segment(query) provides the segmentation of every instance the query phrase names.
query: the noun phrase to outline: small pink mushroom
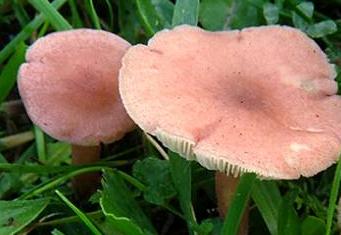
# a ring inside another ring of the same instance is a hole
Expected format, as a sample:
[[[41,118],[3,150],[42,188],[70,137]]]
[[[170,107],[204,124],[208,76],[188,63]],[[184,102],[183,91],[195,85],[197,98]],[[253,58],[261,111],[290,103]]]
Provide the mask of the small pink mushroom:
[[[336,94],[335,70],[316,43],[299,30],[283,26],[271,26],[247,28],[241,31],[207,32],[197,27],[179,26],[172,30],[165,30],[156,34],[149,42],[148,46],[138,45],[130,48],[123,59],[119,80],[119,88],[124,105],[131,118],[145,131],[155,136],[166,146],[188,159],[194,159],[206,168],[237,176],[243,172],[254,172],[264,178],[279,179],[296,179],[301,176],[312,176],[325,169],[337,161],[341,145],[341,99]]]
[[[125,133],[132,130],[134,125],[124,109],[118,90],[118,72],[121,65],[121,59],[128,48],[130,44],[121,38],[109,32],[87,29],[80,29],[50,34],[36,41],[29,49],[26,55],[27,62],[20,67],[18,82],[19,91],[28,114],[32,121],[50,135],[59,140],[73,143],[73,162],[79,164],[89,163],[99,160],[100,143],[110,143],[122,138]],[[79,186],[85,190],[85,186]]]

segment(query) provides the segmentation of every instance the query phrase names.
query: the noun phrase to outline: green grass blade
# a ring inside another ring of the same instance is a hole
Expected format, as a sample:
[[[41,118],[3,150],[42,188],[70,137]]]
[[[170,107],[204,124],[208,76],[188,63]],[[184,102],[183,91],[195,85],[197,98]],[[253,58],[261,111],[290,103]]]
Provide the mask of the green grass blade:
[[[72,27],[63,17],[47,0],[29,0],[32,6],[42,13],[55,29],[59,31],[68,30],[72,29]]]
[[[196,226],[196,219],[194,211],[192,204],[191,193],[191,162],[188,161],[181,157],[177,154],[169,151],[169,157],[171,174],[175,188],[179,196],[178,196],[181,208],[187,221],[190,233],[193,234],[192,230],[192,226]]]
[[[0,151],[1,151],[13,148],[26,143],[33,140],[34,139],[34,135],[32,131],[28,131],[26,132],[25,132],[8,136],[4,137],[0,139]]]
[[[27,199],[40,194],[44,192],[52,189],[62,184],[71,178],[81,174],[91,172],[102,171],[105,169],[110,169],[104,166],[91,166],[89,167],[84,167],[78,170],[73,171],[64,175],[54,178],[48,181],[43,183],[37,187],[26,193],[21,195],[18,199]]]
[[[105,0],[106,5],[107,5],[109,17],[109,28],[112,32],[113,30],[113,29],[114,25],[113,27],[114,19],[113,8],[110,1],[109,0]]]
[[[0,64],[2,64],[16,49],[20,43],[21,43],[31,36],[33,32],[39,28],[43,23],[44,22],[44,18],[43,14],[41,14],[37,16],[16,35],[5,47],[5,48],[0,51]],[[65,0],[55,0],[55,1],[51,3],[52,7],[56,9],[58,9],[67,1]]]
[[[199,0],[177,0],[175,6],[173,15],[172,24],[174,26],[182,24],[197,25],[198,21],[199,13]]]
[[[280,203],[282,199],[278,188],[275,182],[271,181],[259,181],[257,180],[254,184],[251,194],[252,198],[261,214],[269,230],[272,235],[277,235],[278,228],[277,227],[278,224],[277,221],[279,210]]]
[[[99,18],[97,14],[92,0],[89,0],[90,8],[90,12],[91,18],[93,22],[96,29],[101,29]]]
[[[26,47],[23,43],[19,43],[16,51],[10,59],[8,63],[4,66],[0,75],[0,103],[2,103],[6,98],[12,89],[15,84],[17,76],[17,72],[19,67],[23,62],[25,58],[25,55]]]
[[[77,9],[77,5],[75,1],[76,0],[70,0],[68,1],[72,16],[72,24],[75,28],[79,28],[83,27],[83,23],[81,19]]]
[[[338,163],[336,168],[334,177],[331,191],[330,195],[328,208],[327,215],[326,231],[326,235],[330,235],[331,233],[332,228],[332,224],[336,207],[338,193],[340,188],[341,178],[341,160],[339,159]]]
[[[43,163],[47,161],[46,150],[45,138],[44,134],[40,128],[36,126],[34,126],[35,139],[36,143],[37,152],[39,161]]]
[[[12,5],[15,15],[19,22],[22,27],[26,25],[29,21],[29,17],[26,11],[23,6],[23,4],[22,2],[18,0],[14,0]]]
[[[247,203],[253,187],[253,185],[256,179],[256,175],[254,174],[245,174],[240,177],[240,181],[235,193],[231,201],[231,205],[230,205],[226,216],[221,234],[222,235],[236,235],[238,231],[243,214],[244,211],[247,205]]]
[[[55,190],[55,192],[60,198],[80,219],[90,230],[93,234],[97,235],[101,235],[102,234],[101,232],[94,224],[87,215],[80,210],[70,201],[59,191],[57,190]]]

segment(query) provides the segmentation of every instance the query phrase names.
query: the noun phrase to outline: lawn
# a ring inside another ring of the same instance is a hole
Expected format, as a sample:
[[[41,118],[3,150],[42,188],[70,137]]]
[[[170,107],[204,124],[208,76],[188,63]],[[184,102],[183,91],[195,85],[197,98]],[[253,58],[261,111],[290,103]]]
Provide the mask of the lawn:
[[[339,88],[341,83],[341,0],[322,1],[280,0],[93,0],[0,0],[0,195],[0,235],[21,234],[48,234],[59,235],[100,234],[145,235],[161,234],[179,235],[183,234],[198,235],[221,234],[236,235],[240,227],[248,227],[248,235],[339,235],[337,206],[340,194],[341,170],[341,161],[313,176],[290,180],[270,180],[252,173],[242,174],[238,179],[225,216],[219,216],[215,185],[215,171],[208,170],[195,161],[188,161],[162,144],[163,140],[147,133],[138,127],[117,141],[97,146],[96,152],[100,158],[97,162],[75,162],[72,158],[75,150],[70,143],[60,141],[48,135],[30,120],[20,96],[17,84],[18,69],[25,61],[25,52],[37,39],[54,32],[85,28],[108,31],[121,37],[133,45],[144,44],[158,32],[164,29],[171,29],[178,25],[186,24],[196,26],[209,31],[225,31],[263,25],[286,25],[297,28],[314,40],[327,55],[330,63],[334,64],[337,74],[336,78]],[[211,58],[199,58],[206,61]],[[49,87],[54,95],[53,88]]]

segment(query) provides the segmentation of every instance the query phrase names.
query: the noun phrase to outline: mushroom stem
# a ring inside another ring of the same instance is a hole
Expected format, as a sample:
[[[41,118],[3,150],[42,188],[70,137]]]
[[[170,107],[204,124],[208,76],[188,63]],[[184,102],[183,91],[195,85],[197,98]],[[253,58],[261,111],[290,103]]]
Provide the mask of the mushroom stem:
[[[219,215],[224,218],[231,202],[233,196],[239,183],[239,177],[228,176],[225,174],[220,172],[216,172],[215,177],[216,196],[217,198],[218,209]],[[248,233],[248,218],[249,212],[247,208],[244,213],[243,217],[241,221],[239,230],[238,234],[241,235],[247,235]]]
[[[77,197],[82,199],[86,199],[90,197],[97,189],[99,185],[100,181],[99,173],[84,173],[86,174],[79,175],[73,178],[72,185]],[[72,164],[76,165],[80,165],[96,163],[100,158],[100,149],[101,151],[100,145],[94,146],[86,146],[72,145]]]

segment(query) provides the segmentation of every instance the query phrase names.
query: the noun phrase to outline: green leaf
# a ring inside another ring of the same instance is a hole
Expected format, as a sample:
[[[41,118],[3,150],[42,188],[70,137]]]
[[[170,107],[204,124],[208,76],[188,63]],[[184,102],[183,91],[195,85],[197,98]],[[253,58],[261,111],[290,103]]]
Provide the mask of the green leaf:
[[[314,10],[314,4],[311,2],[303,2],[298,5],[297,4],[297,9],[308,18],[312,18]]]
[[[144,23],[140,13],[137,9],[136,2],[138,0],[119,0],[117,1],[118,7],[118,22],[120,30],[120,35],[131,43],[134,44],[147,40],[144,38],[140,38],[144,36],[141,32],[142,24],[145,29],[147,32],[147,27]]]
[[[324,37],[324,36],[335,33],[337,30],[337,26],[334,21],[330,20],[326,20],[309,26],[307,30],[307,32],[311,37],[316,38]]]
[[[278,235],[300,235],[300,223],[299,218],[295,210],[290,202],[287,198],[283,198],[280,207],[278,218]]]
[[[277,225],[277,220],[279,212],[279,208],[282,198],[279,190],[275,182],[271,181],[261,181],[257,180],[254,184],[251,195],[267,226],[269,230],[272,235],[277,235],[278,230]]]
[[[165,27],[170,27],[172,20],[174,8],[174,4],[169,0],[151,0],[151,2],[154,7],[164,22],[165,23]]]
[[[174,26],[183,24],[196,25],[197,25],[198,21],[199,11],[199,0],[177,0],[175,6],[173,15],[172,24]]]
[[[156,234],[155,230],[152,225],[147,216],[143,212],[137,203],[134,199],[126,184],[116,172],[111,172],[105,171],[103,178],[103,189],[102,196],[100,200],[100,204],[103,212],[106,216],[111,225],[116,229],[124,234],[129,235],[133,235]]]
[[[151,36],[155,34],[157,32],[163,29],[165,25],[165,23],[163,19],[158,13],[152,3],[151,0],[136,0],[137,7],[139,12],[142,23],[148,35]]]
[[[250,0],[234,0],[232,6],[231,5],[232,11],[232,13],[230,17],[228,27],[232,29],[241,29],[247,27],[260,25],[263,20],[263,12],[262,12],[257,8],[256,4],[250,4]],[[259,6],[262,7],[262,5]]]
[[[304,235],[320,235],[325,234],[325,224],[323,220],[317,217],[311,216],[307,216],[303,221],[301,225],[301,234]]]
[[[42,199],[37,200],[5,201],[0,201],[0,234],[12,235],[18,232],[35,219],[44,209],[48,204],[48,200]]]
[[[47,146],[47,151],[48,161],[47,159],[48,165],[58,165],[61,163],[70,163],[71,149],[71,145],[67,143],[61,142],[56,142],[54,143],[48,143]]]
[[[265,18],[268,25],[276,24],[278,22],[279,18],[279,9],[277,5],[268,2],[263,5],[263,13]]]
[[[54,235],[66,235],[57,229],[55,229],[51,231],[51,234]]]
[[[92,233],[96,235],[100,235],[102,234],[101,232],[87,216],[87,215],[80,210],[59,191],[57,190],[55,190],[55,192],[66,205],[76,214],[85,225],[89,228]]]
[[[199,224],[201,225],[196,225],[195,224],[194,229],[198,234],[203,235],[209,235],[211,234],[214,227],[214,223],[213,225],[212,221],[208,220],[204,220],[204,221]]]
[[[194,210],[192,205],[191,192],[191,162],[184,159],[177,154],[173,152],[169,151],[169,157],[171,173],[172,179],[176,190],[178,194],[180,205],[188,224],[189,229],[191,232],[191,227],[196,224],[196,220]]]
[[[68,30],[72,29],[72,27],[63,17],[47,0],[29,0],[29,1],[32,5],[35,8],[44,15],[49,22],[53,25],[55,29],[59,31]]]
[[[17,48],[16,51],[5,66],[2,69],[2,71],[0,75],[0,103],[2,103],[6,98],[14,86],[16,81],[17,76],[17,72],[19,68],[20,65],[24,62],[25,56],[26,46],[22,43],[20,43]]]
[[[232,10],[231,7],[233,1],[231,0],[202,0],[200,3],[200,10],[199,19],[204,28],[210,30],[222,30],[226,28],[227,26],[228,21],[228,17],[230,16]]]
[[[292,11],[292,20],[295,27],[301,29],[299,30],[305,31],[307,30],[309,26],[309,22],[306,21],[303,17],[299,16],[296,12]]]
[[[223,228],[221,232],[221,235],[229,234],[230,235],[236,235],[238,231],[239,227],[243,214],[248,202],[249,197],[251,193],[253,186],[254,183],[256,179],[256,175],[252,173],[249,173],[245,174],[240,177],[240,181],[237,187],[235,194],[234,194],[226,216],[224,222]]]
[[[169,161],[162,160],[155,158],[150,157],[140,161],[136,162],[133,167],[133,175],[143,183],[146,187],[144,193],[144,197],[146,201],[159,205],[164,205],[169,199],[173,197],[176,193],[174,186],[172,182],[170,171],[170,166]]]

